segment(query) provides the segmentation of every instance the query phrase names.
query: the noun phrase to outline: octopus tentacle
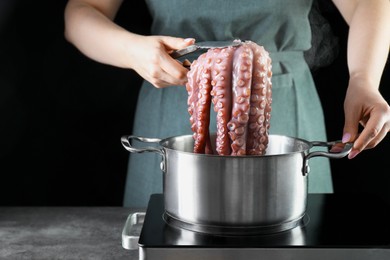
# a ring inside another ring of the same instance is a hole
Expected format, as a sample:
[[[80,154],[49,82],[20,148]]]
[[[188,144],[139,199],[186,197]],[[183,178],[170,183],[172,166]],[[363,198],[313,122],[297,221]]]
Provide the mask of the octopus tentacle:
[[[212,88],[211,83],[211,71],[210,69],[212,61],[207,52],[206,54],[199,57],[197,61],[199,67],[196,73],[191,75],[191,81],[188,81],[189,89],[194,82],[192,77],[196,75],[198,80],[195,81],[197,86],[192,86],[192,91],[189,98],[189,102],[191,107],[192,113],[192,127],[195,132],[194,139],[195,139],[194,146],[194,153],[205,153],[207,145],[207,153],[211,153],[211,143],[209,140],[209,129],[210,109],[211,99],[210,92]],[[197,91],[197,96],[194,95]]]
[[[214,110],[217,115],[217,129],[216,146],[216,150],[219,155],[231,155],[230,139],[228,133],[228,129],[227,125],[231,117],[232,101],[232,73],[231,75],[233,59],[235,48],[231,47],[223,49],[217,49],[216,54],[214,68],[212,75],[212,80],[213,90],[211,91],[212,99],[214,106]]]
[[[233,61],[232,81],[233,85],[232,87],[233,91],[233,98],[232,117],[228,124],[229,134],[231,141],[232,155],[246,155],[246,143],[247,127],[249,116],[252,75],[252,68],[253,53],[252,49],[245,45],[242,45],[235,51]]]
[[[188,94],[188,111],[190,115],[191,128],[194,133],[194,153],[212,153],[209,129],[211,99],[214,106],[214,110],[217,114],[216,152],[221,155],[243,155],[247,154],[256,155],[263,155],[268,144],[268,133],[270,124],[272,97],[271,68],[271,60],[267,51],[262,47],[250,41],[245,41],[238,47],[230,47],[209,50],[192,63],[188,76],[187,90]]]
[[[192,67],[191,69],[187,74],[187,78],[188,80],[186,84],[186,89],[188,93],[188,102],[187,100],[188,107],[188,111],[190,115],[191,130],[193,131],[193,137],[195,141],[197,138],[197,104],[199,89],[199,70],[198,61],[196,60],[192,63]]]
[[[251,155],[264,155],[268,142],[267,133],[270,126],[269,121],[270,121],[271,103],[272,100],[271,95],[271,89],[272,85],[270,80],[272,75],[269,55],[262,46],[259,46],[249,41],[248,44],[252,49],[254,53],[254,66],[252,78],[253,79],[251,88],[252,92],[250,100],[250,115],[248,124],[249,126],[247,140],[247,153]]]

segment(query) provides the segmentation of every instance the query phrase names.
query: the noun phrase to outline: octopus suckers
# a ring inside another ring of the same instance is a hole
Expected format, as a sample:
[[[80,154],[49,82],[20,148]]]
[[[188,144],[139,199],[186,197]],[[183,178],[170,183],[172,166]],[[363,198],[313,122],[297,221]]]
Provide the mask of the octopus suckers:
[[[270,125],[272,96],[272,70],[271,59],[268,52],[263,47],[251,41],[244,41],[238,46],[219,49],[211,49],[201,55],[193,62],[187,75],[188,79],[186,86],[188,94],[188,110],[194,141],[194,153],[213,153],[221,155],[232,155],[236,156],[251,155],[264,155],[268,144],[268,132]],[[216,113],[217,129],[215,143],[211,145],[210,124],[210,112],[212,108]]]

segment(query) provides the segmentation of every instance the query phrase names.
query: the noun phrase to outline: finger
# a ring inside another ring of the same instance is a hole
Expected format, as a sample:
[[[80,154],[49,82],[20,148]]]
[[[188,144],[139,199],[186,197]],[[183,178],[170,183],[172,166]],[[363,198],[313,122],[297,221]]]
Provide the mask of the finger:
[[[388,130],[385,126],[385,121],[380,117],[378,118],[372,117],[367,122],[365,127],[359,136],[354,142],[353,148],[351,152],[349,153],[348,158],[351,159],[355,157],[362,151],[365,149],[369,149],[375,147],[387,134]]]
[[[184,67],[182,63],[174,59],[167,54],[162,57],[161,62],[161,69],[167,74],[166,76],[168,80],[168,77],[172,84],[177,85],[183,85],[187,82],[187,78],[188,68]]]
[[[154,86],[157,88],[161,88],[169,86],[178,85],[184,85],[187,81],[187,76],[188,69],[183,66],[180,61],[178,61],[169,56],[166,52],[160,52],[155,61],[151,64],[145,70],[136,71],[141,75]]]
[[[375,138],[364,148],[367,149],[371,149],[377,146],[386,136],[389,131],[388,129],[382,128],[382,129],[376,137],[377,138]]]
[[[160,63],[161,68],[165,71],[167,75],[165,75],[165,80],[171,83],[171,85],[183,85],[187,82],[187,78],[188,68],[184,67],[182,63],[174,59],[170,56],[169,53],[162,55],[161,60],[161,65]],[[195,43],[195,39],[191,38],[184,38],[186,39],[181,38],[166,36],[161,36],[160,39],[166,48],[172,50],[183,48]]]
[[[182,74],[185,76],[179,78],[164,70],[165,65],[162,65],[161,69],[158,74],[153,74],[155,75],[151,76],[149,82],[157,88],[162,88],[170,86],[183,86],[185,85],[187,81],[186,73],[189,70],[185,68],[176,61],[174,63],[178,63],[180,67],[180,69],[184,69],[186,71]],[[173,72],[176,73],[178,72]]]
[[[195,39],[193,38],[184,38],[186,39],[175,37],[165,36],[161,36],[160,40],[164,45],[168,51],[181,49],[186,47],[195,43]]]
[[[333,153],[337,153],[341,152],[344,148],[345,147],[345,143],[337,143],[333,145],[329,151],[329,152]]]
[[[156,76],[152,78],[149,81],[154,87],[159,88],[163,88],[176,85],[181,85],[177,83],[176,84],[174,78],[165,72],[162,72],[157,78]]]
[[[343,132],[342,142],[345,143],[350,142],[354,142],[359,136],[359,132],[358,134],[359,128],[359,113],[348,113],[346,110],[345,115],[345,122]],[[362,150],[355,149],[355,142],[354,145],[352,149],[348,155],[348,158],[351,159],[357,156],[361,151]],[[354,110],[350,110],[348,111],[352,111]]]
[[[359,129],[359,122],[360,118],[359,117],[359,113],[350,113],[346,111],[345,112],[345,121],[343,131],[343,135],[342,139],[343,143],[350,142],[352,142],[357,138]],[[354,110],[350,110],[348,111],[352,111]]]
[[[362,149],[362,150],[366,149],[370,149],[376,147],[386,136],[389,131],[386,127],[382,127],[378,133],[370,139],[369,138],[363,139],[363,146],[361,147],[358,146],[357,149]],[[360,138],[358,138],[357,141],[358,141],[358,145],[360,145]],[[364,138],[363,136],[362,138]],[[362,133],[363,135],[363,132]]]
[[[372,115],[368,121],[367,121],[363,130],[355,141],[354,144],[354,148],[360,151],[364,150],[366,146],[374,140],[381,137],[378,137],[378,135],[383,135],[383,133],[381,133],[384,128],[386,122],[383,117],[372,114]]]

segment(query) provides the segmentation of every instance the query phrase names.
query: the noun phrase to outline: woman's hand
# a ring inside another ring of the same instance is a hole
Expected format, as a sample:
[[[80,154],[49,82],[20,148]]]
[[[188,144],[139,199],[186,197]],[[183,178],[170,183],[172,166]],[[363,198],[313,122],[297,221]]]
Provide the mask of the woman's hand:
[[[383,140],[390,129],[390,107],[379,91],[378,88],[369,86],[370,82],[364,79],[356,77],[351,77],[347,91],[344,103],[345,121],[343,138],[343,142],[354,142],[353,148],[348,157],[351,159],[365,149],[373,148]],[[358,132],[359,128],[359,124],[364,127],[361,133]]]
[[[138,36],[136,40],[129,41],[128,53],[129,67],[135,70],[138,74],[157,88],[162,88],[174,85],[184,85],[187,81],[187,75],[188,69],[183,66],[180,62],[172,58],[169,54],[174,50],[181,49],[195,43],[195,40],[191,38],[186,39],[166,36]]]
[[[350,76],[349,84],[344,104],[345,121],[342,142],[354,142],[353,148],[348,157],[353,158],[359,153],[365,149],[373,148],[385,137],[390,128],[390,109],[388,104],[381,95],[379,91],[380,80],[389,54],[390,38],[390,4],[388,0],[333,0],[333,1],[349,25],[347,57]],[[362,132],[358,133],[359,122],[364,128]]]
[[[186,82],[186,77],[187,69],[169,55],[172,50],[181,49],[193,44],[195,40],[164,36],[145,36],[136,34],[128,31],[113,22],[115,16],[123,1],[121,0],[69,0],[66,6],[65,13],[65,38],[74,45],[83,53],[90,58],[98,62],[122,68],[134,69],[138,74],[158,88],[174,85],[184,85]]]

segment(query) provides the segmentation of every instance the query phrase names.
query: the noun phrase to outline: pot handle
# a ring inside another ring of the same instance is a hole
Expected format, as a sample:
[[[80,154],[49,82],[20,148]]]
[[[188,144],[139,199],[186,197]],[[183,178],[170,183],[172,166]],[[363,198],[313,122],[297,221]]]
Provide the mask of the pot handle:
[[[339,152],[333,152],[317,151],[311,152],[306,155],[304,159],[304,165],[303,174],[305,177],[309,173],[310,169],[308,162],[310,158],[321,156],[328,157],[328,158],[337,159],[342,158],[348,155],[352,149],[353,145],[353,143],[345,143],[343,149]],[[343,144],[342,141],[333,141],[327,142],[317,141],[316,141],[309,142],[313,145],[311,146],[319,146],[330,147],[339,143]]]
[[[137,136],[132,135],[128,135],[126,136],[122,136],[121,138],[121,142],[125,149],[133,153],[155,152],[156,152],[162,155],[164,154],[164,151],[161,149],[154,147],[150,147],[136,148],[133,146],[132,146],[130,141],[131,139],[135,139],[141,142],[148,143],[158,143],[162,140],[161,139],[155,138],[148,138]]]
[[[132,153],[136,153],[153,152],[160,154],[162,156],[162,160],[160,166],[161,170],[164,172],[166,171],[165,162],[165,154],[164,149],[160,148],[152,147],[147,147],[137,148],[133,146],[132,145],[130,141],[130,140],[134,139],[145,143],[158,143],[162,140],[161,139],[155,138],[149,138],[131,135],[126,135],[121,137],[121,142],[125,149]]]

